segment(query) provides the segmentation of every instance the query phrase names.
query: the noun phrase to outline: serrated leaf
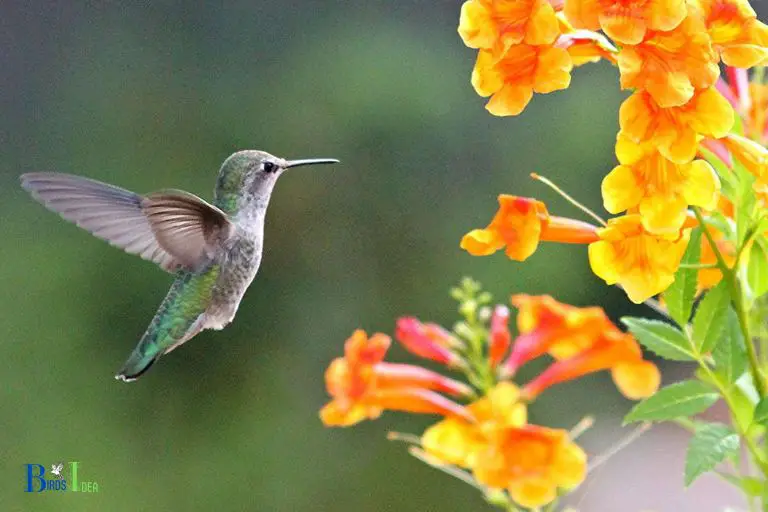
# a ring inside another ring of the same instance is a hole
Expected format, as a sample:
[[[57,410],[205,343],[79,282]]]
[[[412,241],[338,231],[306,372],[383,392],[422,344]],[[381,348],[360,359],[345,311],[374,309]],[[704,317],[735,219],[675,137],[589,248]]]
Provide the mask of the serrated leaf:
[[[754,298],[758,298],[768,292],[768,252],[764,246],[760,243],[754,243],[750,250],[750,255],[747,272],[747,279]]]
[[[624,419],[624,424],[637,421],[662,421],[697,414],[706,410],[718,400],[719,394],[700,381],[684,381],[663,388],[655,394],[636,405]]]
[[[709,353],[716,347],[725,330],[725,321],[728,311],[728,305],[730,301],[730,295],[725,282],[722,282],[710,290],[701,301],[698,306],[693,319],[693,339],[696,347],[700,353]]]
[[[632,317],[625,317],[620,320],[638,340],[644,346],[661,357],[669,360],[684,361],[692,361],[696,359],[689,340],[680,330],[665,322]]]
[[[764,397],[757,405],[755,409],[753,421],[766,427],[768,427],[768,397]]]
[[[715,364],[715,372],[725,385],[729,386],[736,382],[746,369],[747,361],[746,352],[741,331],[738,324],[736,313],[728,306],[725,318],[722,340],[713,348],[712,354]]]
[[[701,229],[695,228],[691,234],[688,245],[680,266],[675,274],[675,280],[664,293],[664,298],[667,309],[671,317],[680,326],[686,325],[690,316],[695,296],[697,284],[698,268],[686,268],[686,265],[695,265],[700,263],[701,241]]]
[[[739,437],[731,428],[722,424],[712,423],[697,427],[689,443],[685,466],[685,483],[686,487],[702,474],[711,470],[718,464],[738,451],[740,442]]]

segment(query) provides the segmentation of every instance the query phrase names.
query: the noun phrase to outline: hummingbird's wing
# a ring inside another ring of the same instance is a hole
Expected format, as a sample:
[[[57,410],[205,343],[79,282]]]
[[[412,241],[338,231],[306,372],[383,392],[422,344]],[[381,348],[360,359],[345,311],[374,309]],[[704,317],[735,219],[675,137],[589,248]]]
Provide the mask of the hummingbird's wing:
[[[192,269],[199,268],[210,260],[217,245],[228,238],[233,233],[233,226],[222,211],[187,192],[170,191],[151,194],[145,197],[115,186],[77,176],[58,173],[29,173],[21,176],[22,186],[48,208],[107,242],[128,252],[154,262],[167,271],[174,271],[180,267]]]

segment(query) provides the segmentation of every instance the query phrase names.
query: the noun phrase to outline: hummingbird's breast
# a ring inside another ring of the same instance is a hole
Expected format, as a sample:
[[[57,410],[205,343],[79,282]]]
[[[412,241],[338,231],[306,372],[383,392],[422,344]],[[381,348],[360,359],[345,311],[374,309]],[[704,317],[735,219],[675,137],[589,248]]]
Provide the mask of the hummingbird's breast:
[[[232,321],[245,292],[255,277],[259,267],[262,253],[262,245],[261,238],[242,236],[237,236],[222,252],[220,262],[220,272],[212,291],[211,303],[206,312],[205,328],[221,329]]]

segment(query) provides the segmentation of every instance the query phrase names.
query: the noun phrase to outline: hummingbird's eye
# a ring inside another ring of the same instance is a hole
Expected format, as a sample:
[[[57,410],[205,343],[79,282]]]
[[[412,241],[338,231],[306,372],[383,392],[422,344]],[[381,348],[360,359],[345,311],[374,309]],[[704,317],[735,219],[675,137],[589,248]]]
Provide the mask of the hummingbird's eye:
[[[277,165],[272,162],[268,161],[264,161],[262,165],[263,171],[268,173],[272,173],[276,171],[277,171]]]

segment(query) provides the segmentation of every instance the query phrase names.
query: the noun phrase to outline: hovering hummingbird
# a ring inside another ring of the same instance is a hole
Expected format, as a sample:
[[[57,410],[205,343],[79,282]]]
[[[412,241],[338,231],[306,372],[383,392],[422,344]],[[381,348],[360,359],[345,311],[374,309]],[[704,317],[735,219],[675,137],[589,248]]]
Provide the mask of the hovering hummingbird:
[[[48,208],[114,246],[154,262],[167,271],[175,274],[175,280],[142,338],[116,376],[117,380],[133,381],[147,371],[158,358],[186,342],[204,329],[221,329],[232,321],[245,292],[257,273],[262,255],[265,214],[272,191],[278,177],[287,169],[305,165],[339,163],[334,159],[285,160],[261,151],[248,150],[235,153],[225,160],[219,172],[212,205],[190,193],[178,190],[164,190],[143,196],[118,187],[78,176],[58,173],[29,173],[21,176],[22,187]]]

